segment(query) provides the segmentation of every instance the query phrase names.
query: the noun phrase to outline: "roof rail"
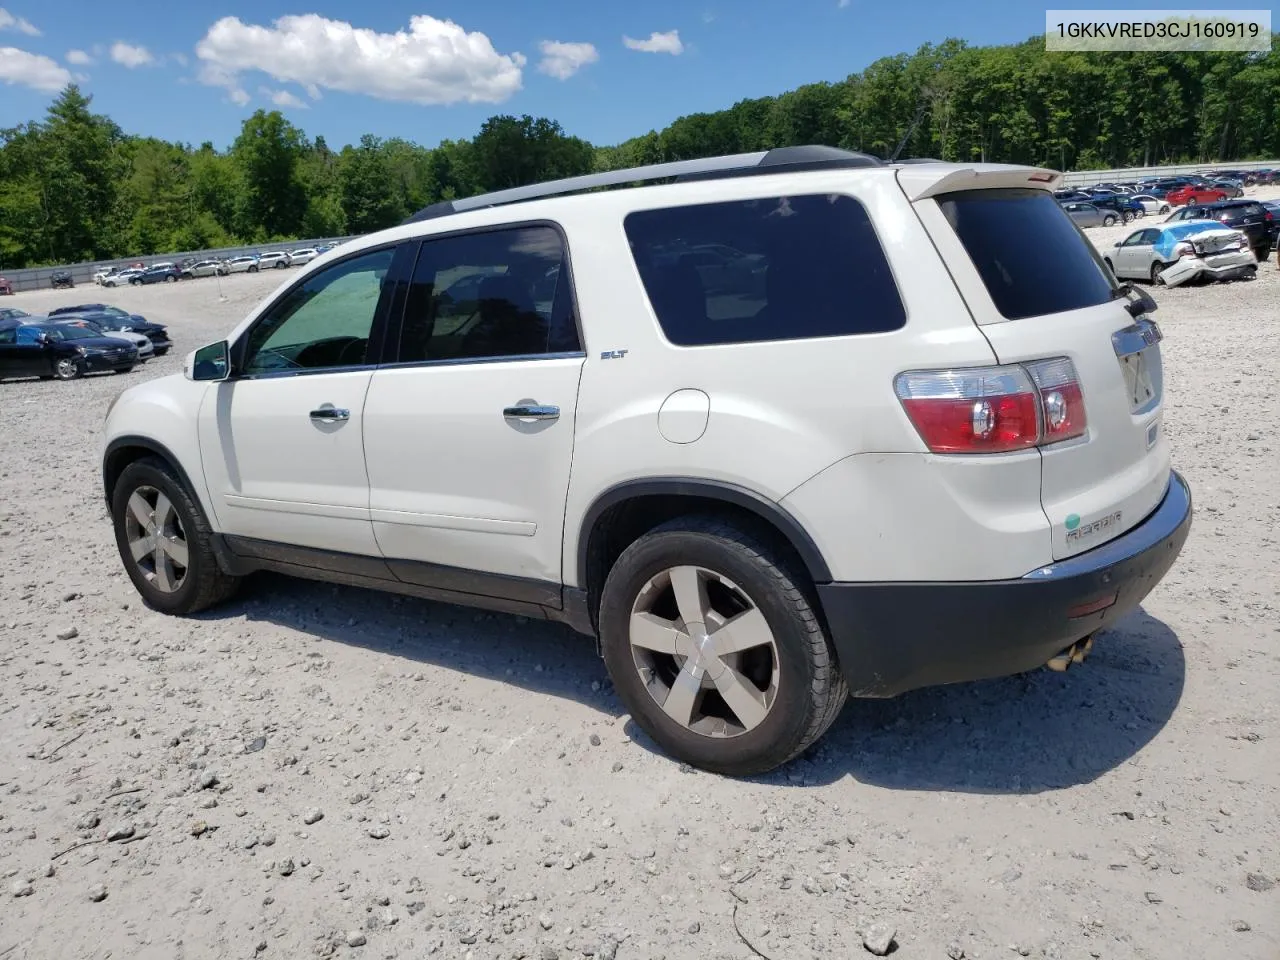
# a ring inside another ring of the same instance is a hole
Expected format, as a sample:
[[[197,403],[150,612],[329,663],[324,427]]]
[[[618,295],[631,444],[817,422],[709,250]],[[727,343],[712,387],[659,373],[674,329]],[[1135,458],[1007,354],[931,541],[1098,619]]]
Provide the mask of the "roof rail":
[[[524,186],[433,204],[408,217],[403,223],[411,223],[478,209],[528,201],[612,186],[634,185],[668,179],[680,182],[821,169],[882,166],[884,162],[873,156],[821,145],[775,148],[771,150],[649,165],[591,174]]]

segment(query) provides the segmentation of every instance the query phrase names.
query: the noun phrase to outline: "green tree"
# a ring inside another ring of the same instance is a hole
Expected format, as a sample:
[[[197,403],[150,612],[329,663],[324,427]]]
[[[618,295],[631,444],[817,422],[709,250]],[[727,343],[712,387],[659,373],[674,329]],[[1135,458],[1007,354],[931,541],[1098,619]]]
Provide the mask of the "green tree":
[[[299,173],[300,162],[307,145],[303,133],[284,118],[280,112],[258,110],[243,123],[241,132],[230,149],[231,157],[239,176],[238,202],[236,213],[237,234],[247,238],[259,238],[296,236],[306,211],[306,194]]]

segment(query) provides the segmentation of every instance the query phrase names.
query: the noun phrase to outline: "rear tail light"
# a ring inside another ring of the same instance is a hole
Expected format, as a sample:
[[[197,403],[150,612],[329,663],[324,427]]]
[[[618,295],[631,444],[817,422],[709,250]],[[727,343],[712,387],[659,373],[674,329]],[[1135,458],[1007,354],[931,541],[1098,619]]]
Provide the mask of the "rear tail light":
[[[906,372],[895,378],[895,390],[908,416],[931,452],[942,454],[1005,453],[1055,443],[1084,435],[1087,425],[1083,396],[1073,363],[1064,357],[1027,364]]]

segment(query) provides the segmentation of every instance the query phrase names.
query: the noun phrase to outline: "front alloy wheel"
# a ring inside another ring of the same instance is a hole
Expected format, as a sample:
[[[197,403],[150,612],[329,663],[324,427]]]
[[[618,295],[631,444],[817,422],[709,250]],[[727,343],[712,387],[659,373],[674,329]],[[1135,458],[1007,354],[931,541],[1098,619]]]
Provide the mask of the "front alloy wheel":
[[[146,581],[161,593],[171,594],[180,589],[186,577],[189,565],[189,550],[183,525],[170,499],[155,487],[140,484],[130,496],[125,521],[125,535],[133,562]]]
[[[74,358],[67,357],[59,359],[55,365],[55,375],[58,379],[66,381],[73,380],[81,376],[83,371],[82,366],[79,361]]]
[[[200,506],[169,465],[158,458],[147,457],[129,464],[121,473],[112,490],[111,503],[117,546],[126,572],[147,605],[169,615],[189,615],[231,597],[240,581],[220,570],[213,550],[212,532]]]

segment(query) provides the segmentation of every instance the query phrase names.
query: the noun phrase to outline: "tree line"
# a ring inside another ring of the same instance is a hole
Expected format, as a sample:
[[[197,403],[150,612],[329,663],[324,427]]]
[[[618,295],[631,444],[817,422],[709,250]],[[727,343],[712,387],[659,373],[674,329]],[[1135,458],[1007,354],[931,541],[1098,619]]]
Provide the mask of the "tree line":
[[[568,134],[551,118],[491,116],[472,139],[447,140],[430,149],[408,139],[367,137],[334,151],[322,137],[311,138],[277,111],[254,112],[227,151],[125,134],[109,117],[92,112],[91,99],[71,84],[53,101],[44,119],[0,131],[0,266],[14,267],[361,233],[387,227],[431,202],[600,170],[808,143],[827,144],[877,155],[1036,164],[1065,170],[1280,157],[1280,53],[1142,53],[1046,52],[1042,36],[1017,45],[972,47],[957,39],[884,58],[839,82],[814,83],[776,96],[745,100],[719,112],[694,114],[615,146],[596,146]]]

